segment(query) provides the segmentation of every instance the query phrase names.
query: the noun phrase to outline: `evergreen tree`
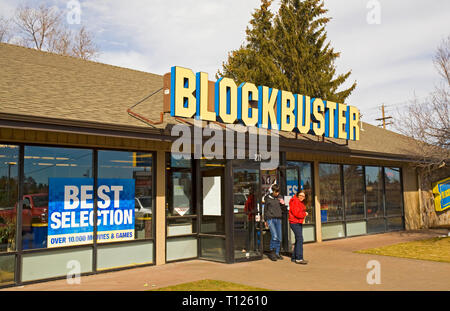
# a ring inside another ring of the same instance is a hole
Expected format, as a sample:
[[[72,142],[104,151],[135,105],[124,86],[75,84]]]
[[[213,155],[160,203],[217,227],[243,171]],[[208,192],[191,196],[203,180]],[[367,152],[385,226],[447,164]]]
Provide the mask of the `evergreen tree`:
[[[251,28],[247,28],[246,44],[229,54],[227,62],[223,64],[223,72],[218,72],[218,77],[223,76],[229,77],[240,83],[244,81],[290,91],[296,93],[338,102],[342,103],[356,87],[356,81],[350,88],[340,91],[338,89],[350,75],[351,71],[336,76],[335,60],[339,57],[340,53],[335,52],[326,41],[327,37],[325,26],[331,19],[324,16],[327,11],[322,0],[282,0],[278,13],[274,17],[269,8],[272,1],[262,0],[260,8],[253,14],[253,18],[250,22]]]
[[[223,63],[223,72],[218,72],[216,76],[217,78],[225,76],[231,78],[240,84],[243,82],[251,82],[257,85],[265,85],[273,87],[281,85],[280,81],[284,81],[286,78],[280,72],[277,67],[273,57],[274,32],[273,25],[273,14],[269,8],[273,0],[261,0],[261,6],[252,15],[253,19],[250,22],[251,27],[247,27],[246,32],[246,44],[241,46],[240,49],[233,51],[229,53],[227,63]]]

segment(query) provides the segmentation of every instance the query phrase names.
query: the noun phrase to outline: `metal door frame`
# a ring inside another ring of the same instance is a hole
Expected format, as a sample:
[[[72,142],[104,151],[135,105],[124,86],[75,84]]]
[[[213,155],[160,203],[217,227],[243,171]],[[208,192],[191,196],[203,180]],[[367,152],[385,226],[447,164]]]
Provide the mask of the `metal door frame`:
[[[229,180],[229,189],[228,193],[232,199],[230,201],[230,205],[228,209],[230,212],[229,235],[226,237],[231,240],[230,247],[230,256],[233,262],[243,262],[263,259],[263,247],[264,243],[263,238],[263,229],[264,225],[262,219],[262,210],[261,175],[261,167],[260,162],[253,162],[250,160],[241,159],[243,160],[229,160],[230,177]],[[234,213],[234,193],[233,189],[234,175],[234,170],[235,168],[239,169],[239,167],[234,167],[234,163],[242,162],[240,161],[245,161],[250,164],[250,169],[254,169],[258,170],[258,177],[257,188],[255,192],[255,195],[257,199],[257,205],[258,213],[260,217],[260,221],[257,223],[255,219],[255,228],[257,235],[259,230],[259,236],[260,242],[259,249],[260,255],[256,256],[251,256],[247,258],[242,258],[236,259],[234,255],[234,220],[235,222]]]

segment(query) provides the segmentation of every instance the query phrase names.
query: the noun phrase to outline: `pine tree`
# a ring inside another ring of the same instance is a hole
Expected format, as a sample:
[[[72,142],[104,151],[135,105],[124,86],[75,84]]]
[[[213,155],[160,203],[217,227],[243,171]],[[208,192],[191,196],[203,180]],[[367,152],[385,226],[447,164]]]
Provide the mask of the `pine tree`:
[[[233,51],[229,53],[227,63],[223,63],[223,72],[218,71],[216,78],[225,76],[231,78],[240,84],[242,82],[251,82],[257,85],[265,85],[275,87],[281,83],[285,78],[277,68],[273,58],[274,31],[273,26],[273,14],[269,8],[273,0],[262,0],[260,8],[255,11],[252,15],[253,19],[250,22],[251,27],[247,27],[246,32],[246,44],[241,46],[240,49]]]
[[[338,89],[350,75],[351,71],[336,76],[335,60],[339,57],[340,53],[335,52],[328,41],[325,26],[331,19],[323,15],[328,11],[324,8],[324,3],[319,0],[282,0],[278,13],[274,17],[269,8],[272,1],[262,0],[260,8],[253,14],[253,18],[250,22],[251,28],[247,28],[246,44],[239,49],[230,53],[227,62],[223,64],[223,72],[218,71],[218,76],[227,76],[239,82],[246,81],[290,91],[296,93],[338,102],[342,103],[356,87],[356,81],[350,88],[340,91]]]

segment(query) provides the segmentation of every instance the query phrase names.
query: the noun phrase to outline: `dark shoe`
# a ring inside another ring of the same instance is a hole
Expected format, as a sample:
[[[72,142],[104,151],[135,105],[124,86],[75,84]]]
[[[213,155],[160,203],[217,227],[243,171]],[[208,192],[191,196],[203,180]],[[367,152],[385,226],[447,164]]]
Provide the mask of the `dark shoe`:
[[[277,256],[276,254],[277,259],[279,260],[283,260],[283,257],[282,256],[278,254]]]
[[[268,255],[269,259],[273,261],[277,261],[277,256],[275,252],[275,250],[272,250]]]
[[[308,264],[308,261],[303,259],[301,260],[295,260],[296,265],[297,264],[301,264],[305,265]]]
[[[291,258],[291,262],[295,262],[295,259],[293,258]]]

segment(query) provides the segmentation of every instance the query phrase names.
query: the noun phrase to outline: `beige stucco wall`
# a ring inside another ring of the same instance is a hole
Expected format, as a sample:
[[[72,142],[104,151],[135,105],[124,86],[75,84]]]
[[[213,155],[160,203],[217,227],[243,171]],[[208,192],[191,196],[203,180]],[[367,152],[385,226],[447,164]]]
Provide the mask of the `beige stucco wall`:
[[[423,223],[421,215],[419,200],[418,183],[417,174],[416,169],[410,166],[405,166],[402,168],[403,178],[404,204],[405,228],[407,230],[414,230],[419,229],[423,227]]]
[[[166,249],[166,241],[165,237],[166,229],[166,212],[165,214],[166,202],[165,198],[166,196],[166,184],[165,151],[157,151],[156,172],[157,176],[156,193],[156,235],[155,239],[156,243],[156,265],[161,265],[165,263]]]

